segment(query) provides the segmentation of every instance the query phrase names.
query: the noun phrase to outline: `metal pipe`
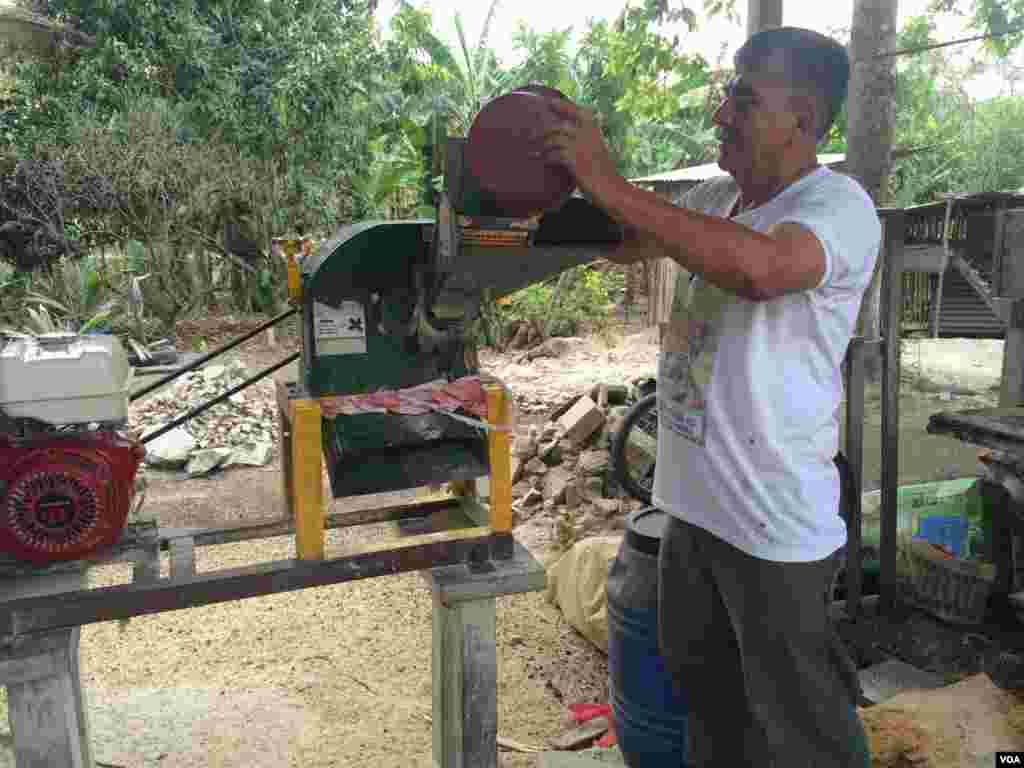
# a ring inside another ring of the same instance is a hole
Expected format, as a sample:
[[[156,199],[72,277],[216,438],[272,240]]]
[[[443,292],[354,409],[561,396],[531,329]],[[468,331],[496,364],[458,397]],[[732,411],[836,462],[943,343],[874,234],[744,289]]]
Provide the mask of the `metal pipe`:
[[[861,608],[863,579],[862,568],[862,509],[861,505],[863,482],[863,439],[865,371],[864,359],[866,348],[865,339],[859,335],[851,339],[847,354],[846,389],[846,430],[844,442],[844,451],[849,468],[852,493],[848,508],[846,566],[846,597],[847,613],[851,620],[856,620]],[[871,344],[872,350],[877,342]]]
[[[169,549],[169,542],[176,539],[192,539],[196,547],[221,545],[294,534],[295,526],[294,521],[286,518],[258,522],[244,526],[206,528],[160,529],[160,545],[163,550]],[[325,530],[388,522],[400,522],[411,519],[423,518],[427,519],[439,512],[458,511],[461,501],[458,497],[422,502],[407,502],[390,506],[330,514],[325,516]],[[451,529],[473,527],[478,524],[466,517],[465,523]]]
[[[903,251],[905,235],[905,213],[898,209],[881,210],[884,231],[882,293],[883,378],[882,383],[881,467],[880,592],[882,609],[890,610],[897,600],[899,587],[896,571],[898,540],[898,501],[899,441],[900,323],[902,304]]]
[[[232,349],[271,327],[297,313],[298,309],[293,307],[280,314],[249,332],[229,342],[225,345],[200,357],[191,363],[159,379],[155,382],[130,395],[129,401],[133,402],[172,381],[184,374],[197,369],[210,360]]]
[[[296,360],[300,357],[300,353],[296,352],[241,383],[210,400],[194,408],[187,413],[142,438],[140,443],[145,444],[151,441],[201,414],[210,408],[222,402],[232,395],[253,384],[270,374]]]

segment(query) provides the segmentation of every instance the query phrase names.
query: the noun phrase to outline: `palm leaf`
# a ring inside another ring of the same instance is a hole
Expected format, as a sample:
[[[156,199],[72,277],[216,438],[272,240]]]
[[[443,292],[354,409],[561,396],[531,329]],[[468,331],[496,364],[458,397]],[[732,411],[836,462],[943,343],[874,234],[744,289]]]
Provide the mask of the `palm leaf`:
[[[476,84],[476,76],[474,65],[474,59],[469,50],[460,13],[455,13],[454,21],[463,57],[465,72],[464,82],[466,83],[469,97],[475,100]]]
[[[428,32],[423,35],[420,43],[433,64],[442,70],[460,81],[464,81],[464,74],[449,46],[433,33]]]
[[[62,313],[68,314],[70,311],[64,304],[46,296],[35,292],[28,292],[26,295],[26,300],[30,300],[40,305],[44,305],[57,310]]]
[[[54,333],[62,330],[55,322],[45,306],[41,304],[36,309],[27,306],[26,310],[30,319],[30,327],[36,335]]]
[[[487,47],[489,37],[490,29],[496,14],[500,0],[492,0],[482,28],[477,50],[476,70],[479,72],[487,58],[486,54],[491,53]],[[493,58],[493,54],[490,58]]]

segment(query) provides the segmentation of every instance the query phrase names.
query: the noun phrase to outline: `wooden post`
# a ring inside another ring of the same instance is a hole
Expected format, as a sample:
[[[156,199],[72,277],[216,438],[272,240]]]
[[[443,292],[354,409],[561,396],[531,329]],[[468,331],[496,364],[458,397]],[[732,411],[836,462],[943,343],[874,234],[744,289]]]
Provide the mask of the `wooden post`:
[[[1000,208],[996,213],[994,240],[995,288],[1003,310],[1009,303],[1008,319],[1005,339],[999,403],[1000,407],[1017,407],[1024,403],[1024,260],[1020,259],[1021,250],[1019,246],[1024,239],[1022,218]]]
[[[516,545],[511,558],[491,561],[487,568],[476,570],[466,565],[436,568],[424,573],[433,591],[432,690],[433,694],[432,735],[434,768],[497,768],[497,747],[498,699],[495,597],[542,590],[546,583],[546,570],[522,545]]]
[[[955,196],[948,196],[943,227],[943,250],[944,254],[943,265],[937,276],[930,281],[934,288],[934,292],[929,321],[930,337],[936,340],[939,336],[941,323],[941,315],[942,295],[944,288],[944,275],[951,265],[950,252],[950,225],[952,213],[955,202]]]
[[[321,415],[319,404],[316,400],[294,400],[291,405],[291,444],[292,506],[295,517],[296,555],[301,560],[324,559],[324,528]]]
[[[504,387],[500,385],[486,385],[488,422],[492,425],[504,429],[489,432],[488,439],[489,444],[490,476],[489,490],[490,496],[490,528],[496,532],[511,532],[513,523],[512,506],[511,436],[508,398]]]
[[[160,579],[160,545],[158,537],[140,546],[133,564],[133,582],[140,583],[152,583]]]
[[[171,580],[187,579],[195,575],[195,540],[191,536],[171,539],[168,543],[170,566],[170,576]]]
[[[438,591],[434,593],[432,667],[433,673],[433,716],[432,720],[434,765],[438,768],[497,768],[497,691],[496,614],[494,598],[446,604]]]
[[[18,637],[0,647],[0,685],[6,686],[8,695],[8,714],[14,742],[15,764],[20,768],[92,768],[93,763],[88,731],[88,718],[81,686],[79,663],[79,626]],[[5,600],[50,594],[80,589],[87,585],[87,571],[83,570],[5,580],[0,586],[0,597]]]
[[[1006,330],[1000,388],[999,408],[1016,408],[1024,403],[1024,299],[1014,299],[1011,304],[1009,323]]]

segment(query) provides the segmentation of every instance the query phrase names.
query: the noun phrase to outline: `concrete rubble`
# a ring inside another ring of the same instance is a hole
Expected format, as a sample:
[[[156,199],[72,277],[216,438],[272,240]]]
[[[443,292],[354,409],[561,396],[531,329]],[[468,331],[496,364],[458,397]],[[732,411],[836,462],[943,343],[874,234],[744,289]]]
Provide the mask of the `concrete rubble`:
[[[611,460],[611,443],[629,403],[634,402],[638,394],[636,386],[614,383],[596,385],[588,391],[569,396],[553,407],[549,401],[547,415],[543,422],[519,426],[513,444],[513,505],[515,524],[549,525],[550,538],[560,549],[568,549],[578,540],[622,529],[627,515],[643,506],[641,502],[628,497],[617,485],[612,475]]]
[[[202,414],[147,444],[146,464],[157,469],[183,469],[192,477],[204,476],[215,470],[239,466],[266,466],[272,460],[278,429],[272,380],[265,379],[237,393]],[[183,375],[163,389],[131,404],[128,426],[142,437],[243,382],[250,374],[238,360],[210,366]]]

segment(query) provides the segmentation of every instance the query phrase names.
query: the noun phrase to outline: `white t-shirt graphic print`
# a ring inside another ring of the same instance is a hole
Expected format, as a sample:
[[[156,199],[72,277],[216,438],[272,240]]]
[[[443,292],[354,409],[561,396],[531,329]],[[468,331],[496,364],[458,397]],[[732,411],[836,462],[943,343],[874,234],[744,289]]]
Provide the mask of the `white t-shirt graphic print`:
[[[832,461],[838,447],[838,409],[843,394],[839,368],[855,326],[857,314],[878,255],[882,230],[871,200],[855,181],[822,168],[796,182],[765,204],[733,219],[763,233],[780,222],[797,222],[818,236],[826,255],[826,272],[819,287],[758,303],[736,297],[698,277],[678,284],[671,320],[664,335],[658,369],[659,437],[653,502],[670,514],[706,529],[752,556],[779,561],[812,561],[827,557],[846,542],[845,526],[838,514],[839,479]],[[683,202],[686,207],[726,217],[739,195],[733,180],[725,176],[694,188]]]

